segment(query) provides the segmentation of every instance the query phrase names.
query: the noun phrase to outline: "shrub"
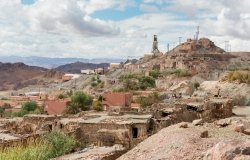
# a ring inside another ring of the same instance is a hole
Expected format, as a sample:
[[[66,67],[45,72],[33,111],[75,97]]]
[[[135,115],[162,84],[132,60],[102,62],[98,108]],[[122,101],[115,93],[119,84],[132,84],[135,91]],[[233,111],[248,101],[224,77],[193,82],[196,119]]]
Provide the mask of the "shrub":
[[[147,76],[144,76],[140,78],[139,81],[139,85],[140,89],[144,90],[148,88],[152,88],[155,87],[155,79],[151,77]]]
[[[79,91],[77,93],[76,91],[72,97],[71,96],[71,101],[70,105],[67,106],[65,112],[65,113],[72,114],[78,113],[78,112],[87,110],[89,109],[91,105],[93,100],[92,101],[92,97],[83,92]]]
[[[66,153],[68,153],[73,150],[76,145],[76,140],[73,138],[67,135],[62,132],[58,131],[52,131],[52,132],[48,134],[43,137],[43,141],[50,146],[50,151],[48,155],[50,157],[56,157],[62,155]]]
[[[157,92],[153,92],[155,93],[151,93],[148,97],[141,96],[139,97],[137,102],[139,103],[141,107],[146,108],[144,107],[148,107],[155,103],[159,103],[162,99],[160,96]]]
[[[117,88],[113,89],[113,92],[127,92],[127,90],[123,88]]]
[[[9,100],[8,98],[4,97],[3,97],[0,99],[4,101]]]
[[[59,94],[58,97],[59,99],[63,99],[67,98],[67,96],[63,94]]]
[[[229,72],[230,73],[226,76],[226,80],[230,82],[233,82],[238,81],[240,83],[245,83],[250,84],[250,71],[246,70],[235,70],[237,71],[233,71]]]
[[[93,76],[91,79],[92,82],[96,81],[96,78]]]
[[[28,111],[33,111],[38,107],[37,103],[33,101],[28,101],[30,102],[25,102],[22,106],[21,110],[24,110],[30,112]]]
[[[22,117],[27,114],[30,113],[26,110],[22,110],[18,112],[13,112],[11,116],[14,117]]]
[[[69,153],[76,147],[77,147],[77,143],[74,138],[71,137],[61,132],[57,131],[53,131],[51,132],[46,135],[40,140],[34,143],[30,143],[25,146],[17,146],[4,149],[6,150],[1,150],[0,153],[0,159],[7,160],[46,160],[58,157],[59,156]]]
[[[93,104],[93,109],[97,111],[102,111],[103,110],[102,107],[102,103],[99,101],[95,101]]]
[[[194,88],[197,90],[200,86],[200,83],[199,82],[195,82],[194,84]]]
[[[160,70],[156,69],[157,70],[153,70],[149,72],[149,75],[153,77],[154,78],[158,78],[161,74]]]
[[[91,85],[92,87],[96,87],[98,84],[96,82],[92,82]]]
[[[172,73],[179,77],[187,77],[191,75],[191,74],[188,70],[184,69],[177,69],[172,72]]]
[[[5,108],[0,106],[0,114],[2,118],[5,112]]]
[[[154,103],[150,102],[150,101],[147,97],[141,96],[138,98],[138,104],[139,102],[140,106],[144,108],[152,105]]]
[[[139,88],[138,82],[137,82],[134,80],[126,79],[123,84],[124,89],[127,90],[138,90]]]

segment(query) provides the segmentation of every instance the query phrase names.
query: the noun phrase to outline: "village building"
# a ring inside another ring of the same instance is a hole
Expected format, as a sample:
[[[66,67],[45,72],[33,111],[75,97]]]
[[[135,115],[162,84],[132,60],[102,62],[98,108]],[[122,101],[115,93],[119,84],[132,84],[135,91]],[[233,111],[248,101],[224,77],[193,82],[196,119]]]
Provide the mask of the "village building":
[[[49,100],[45,102],[45,105],[44,110],[47,114],[52,115],[59,115],[63,114],[67,106],[68,104],[69,106],[70,101],[68,100]]]
[[[117,108],[125,107],[129,107],[131,106],[132,98],[133,95],[130,93],[124,93],[113,92],[109,93],[105,93],[103,96],[103,100],[102,104],[103,106],[103,110],[109,110],[110,108],[119,107]]]
[[[109,68],[110,70],[115,69],[117,69],[121,67],[121,64],[119,63],[110,63]]]
[[[80,73],[87,75],[95,74],[95,70],[89,69],[85,69],[80,71],[82,72]]]
[[[84,142],[87,144],[93,144],[97,146],[112,146],[116,144],[122,145],[126,148],[130,148],[134,146],[149,136],[151,132],[150,128],[150,124],[152,115],[130,115],[128,114],[120,116],[111,116],[106,113],[90,113],[83,116],[84,117],[74,118],[64,118],[60,119],[57,123],[57,127],[67,133],[71,133],[75,135],[79,140]]]
[[[79,78],[81,76],[78,74],[66,74],[62,76],[62,78],[63,82],[70,81],[70,80]]]
[[[106,72],[104,68],[98,68],[94,70],[96,74],[102,75],[106,73],[104,72]]]

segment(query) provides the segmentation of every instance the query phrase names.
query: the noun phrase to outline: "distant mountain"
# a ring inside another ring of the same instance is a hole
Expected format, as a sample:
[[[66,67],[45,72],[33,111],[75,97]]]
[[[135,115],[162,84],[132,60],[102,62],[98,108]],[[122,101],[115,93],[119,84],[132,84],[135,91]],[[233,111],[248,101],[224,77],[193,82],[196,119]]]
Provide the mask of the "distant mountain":
[[[60,66],[56,68],[55,69],[55,70],[68,73],[81,73],[79,72],[83,69],[89,69],[104,68],[102,67],[107,68],[109,65],[109,63],[102,63],[98,64],[88,63],[78,62],[74,62],[76,63],[72,63]]]
[[[22,88],[31,85],[50,83],[50,82],[61,78],[63,74],[64,73],[59,72],[55,70],[50,70],[45,68],[33,66],[29,66],[23,63],[0,63],[0,90],[13,90]]]
[[[48,68],[56,68],[56,67],[70,63],[78,62],[91,63],[95,64],[102,63],[118,63],[126,60],[124,59],[104,59],[106,58],[100,59],[93,59],[75,58],[57,58],[39,57],[33,56],[29,57],[11,56],[0,56],[0,62],[9,63],[15,63],[20,62],[24,63],[28,65],[37,66]]]

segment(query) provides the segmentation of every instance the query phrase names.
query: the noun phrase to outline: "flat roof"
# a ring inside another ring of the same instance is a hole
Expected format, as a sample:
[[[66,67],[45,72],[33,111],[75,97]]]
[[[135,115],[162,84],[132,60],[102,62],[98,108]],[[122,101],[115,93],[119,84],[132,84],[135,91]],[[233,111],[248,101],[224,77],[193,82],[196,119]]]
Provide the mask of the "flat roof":
[[[60,121],[61,123],[66,124],[72,122],[77,123],[94,124],[100,123],[105,124],[103,123],[108,124],[112,123],[117,124],[133,124],[148,123],[148,120],[153,116],[151,115],[135,115],[129,114],[118,116],[110,116],[106,114],[101,114],[103,115],[97,115],[97,117],[88,117],[70,118],[62,118]]]

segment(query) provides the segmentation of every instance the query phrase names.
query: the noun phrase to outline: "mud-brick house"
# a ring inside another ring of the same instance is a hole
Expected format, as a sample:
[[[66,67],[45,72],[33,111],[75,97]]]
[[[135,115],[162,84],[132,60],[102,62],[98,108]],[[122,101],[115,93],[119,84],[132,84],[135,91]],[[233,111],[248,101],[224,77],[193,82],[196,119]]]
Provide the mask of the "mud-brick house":
[[[60,119],[57,123],[57,128],[61,129],[64,133],[70,133],[75,136],[78,140],[83,142],[87,144],[93,144],[99,146],[112,146],[116,144],[122,145],[126,148],[131,148],[145,139],[151,134],[151,121],[152,115],[137,115],[127,114],[120,116],[111,116],[106,113],[86,113],[83,117],[71,118],[64,118]]]
[[[115,107],[121,107],[119,108],[126,107],[131,107],[131,104],[133,96],[132,93],[121,93],[111,92],[109,93],[105,93],[103,96],[103,100],[102,104],[103,106],[103,110],[108,110]]]
[[[59,115],[63,113],[67,106],[70,102],[69,100],[49,100],[45,102],[45,104],[44,111],[48,113],[50,115]]]

